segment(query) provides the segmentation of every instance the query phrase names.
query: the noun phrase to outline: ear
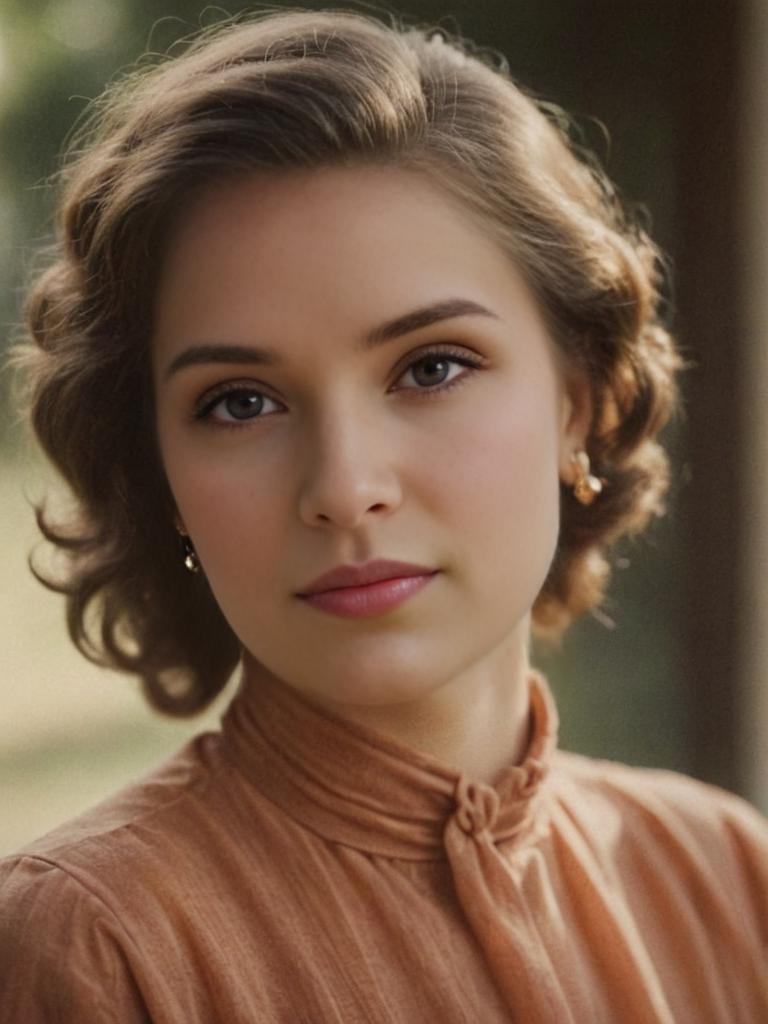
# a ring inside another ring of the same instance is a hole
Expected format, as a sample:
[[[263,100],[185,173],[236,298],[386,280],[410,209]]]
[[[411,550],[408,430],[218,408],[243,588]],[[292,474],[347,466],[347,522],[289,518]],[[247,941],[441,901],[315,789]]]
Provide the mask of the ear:
[[[586,448],[592,420],[593,411],[592,390],[590,380],[583,371],[573,371],[562,383],[560,395],[559,451],[559,470],[560,478],[569,484],[574,482],[575,474],[571,459],[573,453]]]

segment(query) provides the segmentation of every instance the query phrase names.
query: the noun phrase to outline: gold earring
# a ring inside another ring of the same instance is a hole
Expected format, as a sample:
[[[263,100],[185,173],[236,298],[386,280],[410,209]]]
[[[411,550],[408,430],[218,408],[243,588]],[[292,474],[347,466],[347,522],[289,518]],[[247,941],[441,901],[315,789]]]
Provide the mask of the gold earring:
[[[582,450],[571,454],[571,462],[575,465],[576,477],[573,486],[573,492],[579,502],[588,506],[602,490],[602,482],[596,477],[590,474],[590,460],[586,451]]]
[[[184,565],[191,573],[198,573],[200,569],[200,563],[196,552],[188,535],[180,533],[184,551]]]

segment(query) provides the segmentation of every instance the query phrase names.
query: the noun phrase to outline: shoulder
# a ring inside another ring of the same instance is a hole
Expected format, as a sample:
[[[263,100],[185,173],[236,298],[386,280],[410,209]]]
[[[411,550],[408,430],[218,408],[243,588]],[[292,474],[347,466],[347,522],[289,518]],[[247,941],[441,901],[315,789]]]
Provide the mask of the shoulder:
[[[71,875],[66,869],[41,856],[18,854],[0,860],[0,950],[7,952],[12,945],[33,947],[42,953],[51,936],[59,936],[65,929],[73,936],[92,932],[103,923],[113,933],[120,930],[119,921],[107,904],[90,891],[87,884]],[[86,922],[89,928],[79,931],[77,924]]]
[[[661,832],[668,828],[675,828],[681,835],[700,836],[704,833],[716,833],[723,837],[729,836],[737,843],[768,845],[768,819],[746,800],[734,793],[675,770],[627,765],[621,762],[595,758],[566,751],[557,751],[553,760],[553,777],[555,788],[566,798],[578,794],[580,800],[588,800],[595,807],[620,809],[626,822],[643,822]]]
[[[218,754],[218,733],[202,733],[152,770],[99,803],[0,860],[0,905],[7,914],[14,901],[25,899],[27,889],[45,891],[46,899],[69,900],[79,885],[82,895],[89,894],[109,908],[112,895],[130,875],[134,881],[157,856],[165,856],[171,847],[183,845],[185,836],[194,836],[196,822],[206,817],[217,804],[216,791],[227,786],[225,777],[230,767]]]
[[[276,805],[268,800],[229,756],[220,732],[205,732],[190,740],[183,748],[140,779],[0,861],[0,901],[7,913],[23,913],[22,900],[45,889],[45,900],[67,902],[77,890],[93,911],[97,905],[112,912],[126,930],[135,936],[170,935],[171,912],[186,919],[195,904],[188,894],[215,891],[219,900],[238,904],[243,848],[249,849],[251,883],[264,882],[274,863],[284,865],[296,847],[296,824]],[[84,899],[87,893],[96,903]]]
[[[565,827],[605,862],[638,879],[660,872],[686,886],[693,896],[720,890],[749,918],[760,927],[768,943],[768,819],[744,798],[717,786],[670,769],[641,767],[557,750],[552,767],[552,789]]]
[[[216,800],[216,788],[226,789],[227,765],[218,756],[216,732],[200,735],[141,779],[0,861],[0,1019],[31,1024],[39,1020],[147,1020],[138,982],[146,973],[143,939],[162,917],[163,886],[176,876],[186,841],[190,844]]]
[[[146,1010],[130,965],[134,953],[133,944],[113,910],[60,867],[40,857],[17,855],[0,862],[0,1018],[10,1024],[32,1024],[57,1020],[84,1020],[146,1022]]]

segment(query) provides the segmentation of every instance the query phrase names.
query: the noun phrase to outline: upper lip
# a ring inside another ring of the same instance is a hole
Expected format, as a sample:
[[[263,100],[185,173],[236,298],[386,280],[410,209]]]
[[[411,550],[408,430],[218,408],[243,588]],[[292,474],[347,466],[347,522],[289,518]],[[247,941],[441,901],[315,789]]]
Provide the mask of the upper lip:
[[[337,588],[360,586],[387,579],[436,573],[435,569],[405,562],[380,559],[361,564],[343,565],[335,568],[315,579],[299,592],[299,597]]]

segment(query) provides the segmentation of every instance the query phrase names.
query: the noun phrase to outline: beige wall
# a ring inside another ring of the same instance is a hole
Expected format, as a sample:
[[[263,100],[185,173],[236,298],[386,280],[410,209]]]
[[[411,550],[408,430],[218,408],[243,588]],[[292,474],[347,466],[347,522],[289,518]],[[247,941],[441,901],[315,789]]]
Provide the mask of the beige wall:
[[[26,564],[27,553],[39,539],[33,516],[24,496],[39,497],[50,485],[49,478],[32,459],[19,463],[0,463],[0,564],[3,568],[0,598],[0,855],[11,851],[101,799],[179,747],[190,735],[216,725],[218,714],[230,696],[229,690],[204,717],[190,722],[169,721],[146,708],[135,679],[92,666],[74,649],[65,631],[63,598],[44,589],[31,575]]]

